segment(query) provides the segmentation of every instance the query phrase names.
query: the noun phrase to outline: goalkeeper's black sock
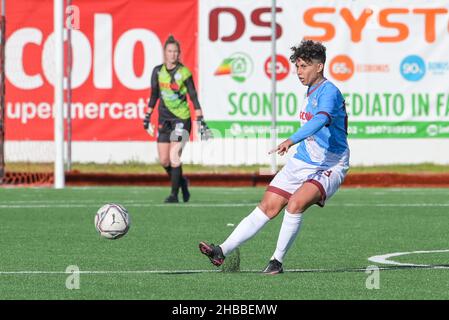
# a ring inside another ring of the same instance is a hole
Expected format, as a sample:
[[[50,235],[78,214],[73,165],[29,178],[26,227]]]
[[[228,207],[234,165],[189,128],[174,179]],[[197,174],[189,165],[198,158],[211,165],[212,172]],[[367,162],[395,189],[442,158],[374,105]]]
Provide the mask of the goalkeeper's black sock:
[[[170,179],[171,179],[171,172],[172,168],[170,165],[166,167],[163,167],[167,173]],[[181,186],[182,184],[186,184],[187,182],[185,177],[181,174],[180,182]]]
[[[171,190],[172,195],[173,195],[177,196],[179,192],[180,184],[182,177],[182,166],[178,166],[180,167],[172,167],[171,170],[171,176],[172,192]]]
[[[167,173],[170,179],[171,177],[171,172],[172,168],[169,164],[169,166],[163,167]]]

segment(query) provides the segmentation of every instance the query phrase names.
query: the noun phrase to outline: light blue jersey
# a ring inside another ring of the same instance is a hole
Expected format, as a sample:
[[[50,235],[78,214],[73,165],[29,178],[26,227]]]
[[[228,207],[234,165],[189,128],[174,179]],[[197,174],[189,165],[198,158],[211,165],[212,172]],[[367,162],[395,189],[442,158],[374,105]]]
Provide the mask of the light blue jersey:
[[[298,132],[291,136],[291,140],[295,142],[302,140],[297,148],[297,152],[293,157],[310,164],[320,166],[325,166],[340,163],[349,165],[349,151],[347,139],[347,116],[344,99],[338,88],[331,82],[325,79],[323,81],[309,88],[305,98],[304,106],[300,114],[301,127]],[[301,139],[301,135],[308,129],[302,127],[314,117],[323,118],[322,122],[312,134]],[[300,129],[306,129],[302,133]],[[324,119],[323,115],[328,118]]]

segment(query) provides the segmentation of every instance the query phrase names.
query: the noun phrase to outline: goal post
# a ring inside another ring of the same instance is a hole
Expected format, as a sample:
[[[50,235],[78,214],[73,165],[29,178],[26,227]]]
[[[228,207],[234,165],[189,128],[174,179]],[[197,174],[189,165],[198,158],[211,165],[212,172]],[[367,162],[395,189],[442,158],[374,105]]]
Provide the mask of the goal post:
[[[59,189],[64,188],[65,183],[64,168],[64,110],[63,108],[64,102],[64,39],[63,34],[64,0],[54,0],[54,16],[55,62],[55,74],[54,97],[54,106],[55,110],[54,129],[55,157],[54,170],[54,188]]]
[[[5,9],[5,0],[1,0],[0,33],[0,184],[3,184],[4,179],[5,175],[5,163],[4,150],[5,128],[5,73],[4,69],[5,65],[5,42],[6,38],[5,33],[6,28]]]

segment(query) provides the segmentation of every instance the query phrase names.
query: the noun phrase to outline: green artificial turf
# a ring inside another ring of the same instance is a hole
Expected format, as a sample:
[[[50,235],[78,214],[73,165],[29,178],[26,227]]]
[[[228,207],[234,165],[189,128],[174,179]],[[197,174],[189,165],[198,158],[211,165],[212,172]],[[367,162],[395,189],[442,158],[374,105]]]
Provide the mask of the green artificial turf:
[[[267,224],[263,230],[240,248],[240,272],[219,272],[197,248],[200,241],[221,243],[239,222],[254,209],[264,192],[264,188],[191,188],[192,198],[188,204],[162,204],[169,188],[132,187],[92,187],[57,190],[48,188],[4,188],[0,190],[1,239],[0,244],[0,299],[239,299],[284,299],[288,300],[307,299],[449,299],[449,269],[429,267],[423,268],[406,268],[377,264],[367,260],[372,256],[398,252],[427,251],[449,249],[449,189],[357,189],[343,188],[322,208],[314,206],[306,212],[301,231],[284,262],[285,274],[270,277],[260,273],[273,253],[282,220],[281,216]],[[101,239],[94,229],[94,214],[107,201],[123,204],[131,214],[131,227],[128,234],[119,240]],[[397,256],[390,259],[402,263],[444,265],[449,261],[449,252]],[[76,265],[81,271],[78,291],[66,289],[66,267]],[[366,282],[370,274],[364,271],[371,264],[386,268],[379,271],[379,289],[366,289]]]

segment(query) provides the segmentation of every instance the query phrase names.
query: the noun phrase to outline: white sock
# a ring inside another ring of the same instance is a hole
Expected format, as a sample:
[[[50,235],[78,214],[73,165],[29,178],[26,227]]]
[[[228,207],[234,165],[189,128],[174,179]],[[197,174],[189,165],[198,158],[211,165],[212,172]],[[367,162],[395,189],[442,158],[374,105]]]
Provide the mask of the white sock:
[[[228,255],[232,251],[251,238],[270,220],[258,206],[248,216],[243,219],[233,231],[230,235],[220,246],[223,252],[224,256]]]
[[[282,263],[284,257],[291,246],[300,230],[302,219],[302,213],[296,214],[292,214],[285,210],[285,212],[282,224],[278,238],[276,249],[271,259],[275,259]]]

